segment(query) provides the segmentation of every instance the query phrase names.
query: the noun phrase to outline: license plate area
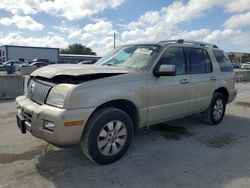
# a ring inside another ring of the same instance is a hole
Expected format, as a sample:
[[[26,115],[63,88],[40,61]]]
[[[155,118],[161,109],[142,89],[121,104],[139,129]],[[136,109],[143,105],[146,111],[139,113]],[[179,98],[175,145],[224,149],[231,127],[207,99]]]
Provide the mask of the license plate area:
[[[16,115],[17,121],[17,126],[20,128],[21,132],[21,133],[25,134],[26,132],[25,123],[25,119],[18,114]]]

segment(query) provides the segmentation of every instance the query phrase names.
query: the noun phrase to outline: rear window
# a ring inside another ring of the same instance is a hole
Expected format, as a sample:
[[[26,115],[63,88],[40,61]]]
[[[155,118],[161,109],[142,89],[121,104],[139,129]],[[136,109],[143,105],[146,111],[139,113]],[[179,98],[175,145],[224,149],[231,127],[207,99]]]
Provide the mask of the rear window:
[[[219,65],[221,71],[224,72],[233,72],[233,67],[230,61],[230,60],[226,54],[222,51],[217,50],[213,50],[214,55]]]

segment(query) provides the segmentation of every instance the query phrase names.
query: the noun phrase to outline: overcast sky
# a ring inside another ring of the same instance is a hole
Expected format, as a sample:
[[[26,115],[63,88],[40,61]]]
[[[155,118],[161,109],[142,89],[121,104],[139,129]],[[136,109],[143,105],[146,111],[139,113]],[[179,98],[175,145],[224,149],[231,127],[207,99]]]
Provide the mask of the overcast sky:
[[[102,55],[113,48],[113,33],[117,33],[117,43],[120,44],[143,41],[156,41],[181,38],[193,40],[198,40],[217,44],[227,51],[250,52],[250,0],[188,0],[178,1],[156,0],[55,0],[51,1],[47,0],[0,0],[0,45],[11,44],[34,46],[65,47],[73,43],[80,43],[92,48],[98,55]]]

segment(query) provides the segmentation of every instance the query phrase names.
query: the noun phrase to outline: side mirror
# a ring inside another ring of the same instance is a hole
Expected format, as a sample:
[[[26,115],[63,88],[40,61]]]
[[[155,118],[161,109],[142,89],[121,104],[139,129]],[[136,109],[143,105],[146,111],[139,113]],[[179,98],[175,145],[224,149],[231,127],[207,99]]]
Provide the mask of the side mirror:
[[[153,71],[153,72],[156,77],[165,76],[175,76],[176,74],[176,72],[175,65],[160,65],[160,66]]]

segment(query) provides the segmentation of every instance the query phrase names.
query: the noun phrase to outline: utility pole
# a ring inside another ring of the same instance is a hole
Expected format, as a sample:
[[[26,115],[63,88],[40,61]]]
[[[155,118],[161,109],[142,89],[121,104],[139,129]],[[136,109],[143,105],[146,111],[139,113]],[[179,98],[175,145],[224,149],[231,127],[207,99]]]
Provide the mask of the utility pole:
[[[114,40],[114,44],[113,48],[115,49],[116,45],[115,47],[116,43],[116,34],[115,32],[113,36]]]

